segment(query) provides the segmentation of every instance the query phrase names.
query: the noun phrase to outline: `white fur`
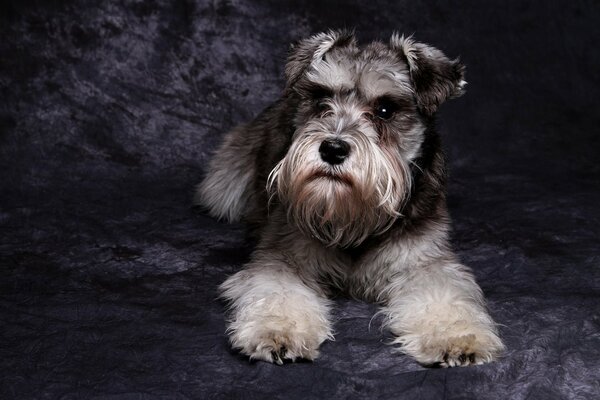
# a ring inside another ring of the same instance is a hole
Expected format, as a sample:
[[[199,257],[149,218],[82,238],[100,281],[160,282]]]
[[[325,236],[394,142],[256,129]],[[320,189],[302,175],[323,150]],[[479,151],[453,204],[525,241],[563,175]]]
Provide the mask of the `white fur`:
[[[393,62],[382,63],[375,68],[370,64],[362,60],[349,61],[334,54],[327,54],[322,58],[314,60],[306,74],[307,80],[337,90],[358,87],[368,99],[374,99],[384,94],[410,94],[414,93],[408,72],[404,64]]]
[[[320,33],[313,36],[312,40],[317,41],[315,42],[320,42],[318,46],[313,55],[313,62],[317,61],[322,59],[325,55],[334,45],[338,37],[337,33],[333,31],[330,31],[326,33]]]
[[[406,37],[397,33],[394,33],[391,38],[390,41],[391,46],[393,47],[402,49],[403,52],[406,57],[410,70],[414,71],[418,71],[418,49],[415,42],[412,37],[413,36]]]
[[[307,78],[313,82],[336,89],[347,88],[353,87],[354,83],[354,74],[350,69],[355,67],[344,61],[336,59],[328,55],[323,59],[317,59],[311,64],[311,68],[307,73]]]
[[[367,98],[374,99],[384,94],[396,94],[401,95],[414,93],[408,73],[405,68],[400,64],[380,65],[377,70],[365,67],[360,75],[359,86]]]
[[[283,160],[274,168],[269,177],[269,189],[273,196],[276,191],[279,198],[288,210],[288,218],[309,236],[316,237],[328,246],[347,246],[361,243],[370,235],[379,234],[387,230],[399,215],[398,210],[411,184],[411,178],[408,165],[398,153],[387,152],[379,144],[379,137],[358,104],[347,98],[343,103],[333,98],[329,115],[311,121],[296,132],[291,146]],[[331,167],[320,158],[318,148],[324,139],[341,138],[350,145],[352,156],[341,165]],[[336,175],[350,175],[354,184],[348,187],[342,183],[333,183],[326,179],[313,179],[315,172],[324,172]]]
[[[433,364],[438,363],[442,366],[466,365],[491,361],[505,348],[497,334],[496,325],[487,312],[481,291],[469,269],[459,263],[447,247],[447,229],[438,225],[416,237],[408,237],[387,243],[384,251],[377,252],[373,257],[364,261],[351,278],[353,293],[358,296],[383,303],[382,313],[386,316],[385,326],[398,337],[393,342],[401,345],[401,350],[423,364]]]
[[[293,360],[297,358],[312,359],[317,358],[319,345],[327,339],[334,339],[329,318],[330,301],[303,283],[297,274],[293,273],[288,266],[271,259],[259,259],[244,270],[234,275],[222,284],[221,288],[223,297],[231,302],[232,318],[228,329],[232,346],[251,358],[272,362],[282,363],[282,357]]]
[[[223,295],[231,304],[230,340],[233,346],[252,358],[281,363],[281,358],[295,359],[300,357],[310,359],[317,357],[319,344],[333,337],[329,314],[330,304],[319,281],[326,277],[330,284],[349,291],[353,296],[382,304],[381,312],[386,316],[384,324],[396,337],[393,343],[400,345],[400,349],[425,365],[437,364],[446,367],[490,362],[500,354],[504,347],[498,336],[495,324],[487,312],[481,291],[469,270],[458,262],[447,247],[447,231],[445,226],[434,226],[422,236],[385,242],[381,248],[356,264],[342,251],[325,247],[288,227],[282,230],[272,225],[267,230],[276,229],[287,243],[285,253],[259,251],[255,259],[243,270],[229,278],[221,287]],[[280,356],[282,347],[288,350]]]

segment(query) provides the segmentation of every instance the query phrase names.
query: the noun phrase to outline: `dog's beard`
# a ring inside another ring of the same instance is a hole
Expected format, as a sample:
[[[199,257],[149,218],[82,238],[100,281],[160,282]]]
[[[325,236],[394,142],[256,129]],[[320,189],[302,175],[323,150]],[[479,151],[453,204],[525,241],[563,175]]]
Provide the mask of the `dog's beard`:
[[[350,247],[360,245],[368,236],[382,233],[388,229],[400,215],[401,206],[408,196],[411,180],[410,170],[397,150],[388,149],[375,142],[376,134],[369,136],[358,132],[343,138],[351,145],[351,154],[342,164],[334,166],[326,164],[320,160],[318,149],[324,137],[319,131],[307,131],[299,133],[283,160],[275,167],[269,178],[269,189],[272,196],[277,195],[280,201],[287,210],[288,219],[307,235],[312,236],[328,246]]]

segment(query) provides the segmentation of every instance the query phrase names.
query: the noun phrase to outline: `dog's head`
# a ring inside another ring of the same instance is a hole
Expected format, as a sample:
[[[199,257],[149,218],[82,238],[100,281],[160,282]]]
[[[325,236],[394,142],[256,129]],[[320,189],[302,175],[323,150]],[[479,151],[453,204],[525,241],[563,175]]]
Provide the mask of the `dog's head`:
[[[409,196],[412,182],[411,164],[421,153],[426,123],[445,99],[462,95],[464,68],[457,60],[452,61],[437,49],[394,34],[388,44],[375,42],[360,48],[352,32],[332,31],[310,37],[293,46],[285,69],[287,81],[286,93],[297,105],[293,118],[295,130],[292,143],[287,153],[269,176],[269,188],[287,208],[288,218],[305,232],[326,244],[344,247],[359,244],[370,235],[384,232],[401,215],[402,207]]]

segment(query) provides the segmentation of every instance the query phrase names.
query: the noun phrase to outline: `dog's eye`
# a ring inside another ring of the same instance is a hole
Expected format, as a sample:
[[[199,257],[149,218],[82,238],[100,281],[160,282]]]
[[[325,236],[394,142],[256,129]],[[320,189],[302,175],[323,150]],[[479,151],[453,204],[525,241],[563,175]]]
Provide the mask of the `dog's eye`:
[[[381,119],[385,120],[389,120],[397,110],[397,105],[393,102],[387,99],[380,99],[376,104],[374,108],[374,115]]]
[[[318,114],[323,114],[330,110],[330,107],[328,101],[327,103],[327,99],[320,99],[315,101],[315,109]]]
[[[321,86],[317,85],[309,88],[306,92],[308,99],[312,102],[314,111],[317,114],[322,115],[331,110],[329,102],[333,96],[333,92],[328,88]]]

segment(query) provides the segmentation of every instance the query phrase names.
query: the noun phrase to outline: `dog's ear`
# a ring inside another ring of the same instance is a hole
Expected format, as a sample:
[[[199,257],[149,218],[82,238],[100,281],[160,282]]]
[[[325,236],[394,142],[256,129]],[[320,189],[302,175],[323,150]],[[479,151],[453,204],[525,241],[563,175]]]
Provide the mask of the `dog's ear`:
[[[285,68],[285,73],[288,87],[293,86],[296,82],[305,72],[310,65],[323,59],[326,53],[337,47],[345,47],[356,46],[356,39],[353,31],[345,30],[330,30],[330,31],[317,34],[292,44],[290,50]]]
[[[457,97],[463,94],[466,83],[464,79],[465,67],[458,59],[450,60],[440,50],[425,44],[416,42],[410,37],[406,38],[395,33],[390,40],[390,47],[399,54],[402,59],[407,63],[415,92],[418,107],[427,115],[432,115],[437,110],[438,106],[447,99]]]

